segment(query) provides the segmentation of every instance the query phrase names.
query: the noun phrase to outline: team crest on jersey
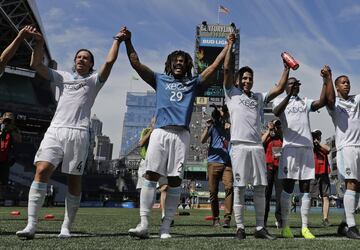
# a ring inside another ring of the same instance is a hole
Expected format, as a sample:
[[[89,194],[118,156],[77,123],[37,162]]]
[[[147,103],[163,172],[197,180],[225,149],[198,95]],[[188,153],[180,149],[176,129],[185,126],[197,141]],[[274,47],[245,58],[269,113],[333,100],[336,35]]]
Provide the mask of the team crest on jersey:
[[[345,172],[346,174],[346,175],[350,176],[351,174],[351,169],[350,168],[346,168]]]
[[[237,173],[235,175],[236,182],[237,180],[239,182],[241,178],[240,179],[240,175],[241,174]]]

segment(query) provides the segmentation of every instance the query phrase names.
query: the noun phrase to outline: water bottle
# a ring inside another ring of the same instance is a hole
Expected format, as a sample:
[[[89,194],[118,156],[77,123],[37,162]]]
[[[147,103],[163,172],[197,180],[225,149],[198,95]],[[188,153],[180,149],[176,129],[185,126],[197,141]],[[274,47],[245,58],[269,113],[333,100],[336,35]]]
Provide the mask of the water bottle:
[[[281,56],[286,63],[291,69],[296,70],[298,67],[299,69],[299,64],[288,52],[285,52],[281,53]]]

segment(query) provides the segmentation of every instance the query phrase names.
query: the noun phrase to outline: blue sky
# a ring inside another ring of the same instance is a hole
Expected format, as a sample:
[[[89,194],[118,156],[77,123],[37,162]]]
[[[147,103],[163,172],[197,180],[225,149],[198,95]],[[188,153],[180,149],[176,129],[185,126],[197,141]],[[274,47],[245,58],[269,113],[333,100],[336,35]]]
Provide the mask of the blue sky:
[[[175,49],[182,49],[193,55],[194,49],[195,26],[205,20],[210,24],[217,23],[218,16],[217,9],[220,4],[231,10],[229,14],[220,14],[220,24],[227,24],[234,22],[240,30],[240,66],[248,65],[255,70],[253,91],[267,92],[278,80],[283,66],[279,55],[283,51],[288,51],[300,62],[300,68],[296,71],[292,71],[291,75],[300,79],[302,83],[300,95],[315,99],[319,96],[322,80],[319,75],[321,67],[325,64],[329,64],[333,71],[334,78],[341,74],[349,75],[352,85],[352,93],[360,93],[360,24],[360,1],[352,0],[318,0],[314,1],[286,0],[223,0],[219,1],[211,0],[104,0],[100,1],[94,0],[36,0],[46,35],[53,58],[58,62],[58,69],[70,71],[74,54],[80,48],[88,48],[95,53],[95,67],[99,68],[104,61],[113,37],[124,24],[133,34],[133,43],[142,62],[155,71],[163,71],[166,56]],[[126,91],[144,91],[149,89],[144,81],[132,81],[131,77],[137,75],[130,66],[122,43],[118,59],[108,81],[99,94],[92,111],[104,122],[103,132],[110,137],[114,145],[113,156],[117,157],[120,149],[123,115],[126,110],[125,99]],[[323,139],[335,133],[326,109],[322,109],[319,113],[311,114],[312,129],[317,128],[324,131]]]

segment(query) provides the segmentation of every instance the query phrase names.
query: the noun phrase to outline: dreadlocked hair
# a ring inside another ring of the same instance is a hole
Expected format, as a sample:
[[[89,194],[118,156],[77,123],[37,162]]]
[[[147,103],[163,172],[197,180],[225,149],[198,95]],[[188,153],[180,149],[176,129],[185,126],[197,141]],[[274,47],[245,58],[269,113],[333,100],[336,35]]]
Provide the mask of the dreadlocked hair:
[[[193,67],[193,61],[190,55],[186,52],[179,50],[175,51],[174,51],[170,54],[169,54],[165,63],[165,70],[164,70],[167,75],[170,75],[172,72],[172,62],[179,56],[180,56],[184,57],[185,61],[185,66],[186,76],[190,78],[192,75],[191,71]]]

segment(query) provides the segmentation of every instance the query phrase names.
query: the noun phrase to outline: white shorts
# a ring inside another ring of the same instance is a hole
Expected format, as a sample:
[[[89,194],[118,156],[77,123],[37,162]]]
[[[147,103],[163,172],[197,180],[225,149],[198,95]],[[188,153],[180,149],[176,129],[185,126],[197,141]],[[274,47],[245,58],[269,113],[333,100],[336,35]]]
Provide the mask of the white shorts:
[[[90,140],[88,131],[79,129],[71,128],[59,128],[49,127],[45,134],[43,139],[37,152],[34,160],[34,164],[40,161],[45,161],[50,163],[57,168],[60,163],[62,164],[61,170],[63,173],[75,175],[82,175],[84,170],[88,153]]]
[[[190,135],[188,130],[178,127],[180,128],[168,128],[164,129],[162,128],[154,129],[151,135],[148,147],[145,162],[146,160],[146,170],[149,171],[155,172],[163,176],[174,176],[178,177],[183,178],[185,162],[187,157],[189,147],[190,139]]]
[[[232,144],[230,152],[233,174],[234,183],[233,184],[234,187],[240,187],[247,186],[247,184],[251,184],[254,186],[262,185],[267,186],[267,173],[264,148],[261,144],[247,143],[240,143],[238,144]]]
[[[346,146],[337,152],[337,167],[342,178],[346,180],[347,179],[354,179],[358,181],[360,181],[360,146]]]
[[[144,175],[146,171],[145,160],[143,159],[141,159],[139,164],[138,173],[137,171],[138,176],[137,185],[136,184],[136,189],[141,189],[143,186],[144,180],[144,178],[145,180]]]
[[[315,166],[313,149],[310,147],[289,147],[285,146],[282,150],[282,153],[280,159],[278,174],[278,178],[281,179],[306,180],[310,180],[315,179]]]

